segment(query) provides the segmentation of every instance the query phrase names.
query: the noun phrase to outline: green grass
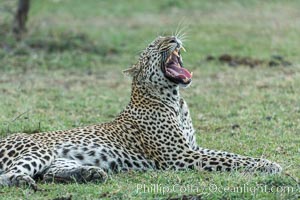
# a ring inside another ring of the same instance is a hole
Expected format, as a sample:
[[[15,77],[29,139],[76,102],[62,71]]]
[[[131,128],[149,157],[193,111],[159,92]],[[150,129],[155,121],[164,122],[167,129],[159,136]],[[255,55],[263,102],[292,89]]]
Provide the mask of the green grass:
[[[12,17],[8,12],[0,12],[0,132],[2,136],[16,132],[31,132],[65,129],[108,121],[114,118],[128,103],[130,95],[130,80],[122,75],[121,71],[135,63],[141,50],[159,34],[169,34],[175,31],[178,25],[185,28],[188,37],[185,43],[187,51],[184,55],[185,66],[195,73],[192,86],[181,93],[189,104],[199,145],[207,148],[223,150],[256,157],[262,156],[279,163],[284,167],[284,173],[278,176],[254,175],[235,173],[213,173],[190,171],[176,172],[172,171],[139,173],[135,172],[111,175],[106,183],[79,185],[38,184],[45,191],[36,193],[26,188],[0,188],[0,199],[50,199],[72,195],[72,199],[148,199],[183,198],[192,195],[207,199],[299,199],[300,157],[300,48],[299,44],[300,26],[299,1],[261,1],[257,0],[245,1],[232,0],[224,1],[143,1],[107,1],[89,0],[84,3],[80,0],[50,0],[46,1],[33,1],[29,19],[27,37],[20,43],[16,43],[11,34],[6,34]],[[280,55],[292,62],[292,66],[269,67],[265,65],[251,68],[245,66],[231,67],[215,62],[205,62],[206,55],[217,56],[224,53],[267,60],[273,55]],[[165,192],[150,191],[149,186],[159,185]],[[14,6],[13,1],[0,2],[0,7]],[[244,192],[239,192],[233,189],[244,186],[249,189]],[[149,188],[145,192],[137,188],[144,184]],[[284,187],[286,192],[275,192],[276,187],[281,191]],[[238,129],[233,129],[233,125],[239,125]],[[253,192],[255,186],[258,190]]]

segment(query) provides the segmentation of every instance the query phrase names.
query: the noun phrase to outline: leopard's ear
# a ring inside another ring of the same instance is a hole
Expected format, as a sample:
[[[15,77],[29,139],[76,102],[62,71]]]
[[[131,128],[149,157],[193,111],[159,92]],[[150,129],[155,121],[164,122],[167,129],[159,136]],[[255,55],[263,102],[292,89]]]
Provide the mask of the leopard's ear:
[[[140,67],[136,64],[131,67],[125,70],[123,70],[123,73],[128,76],[133,77],[134,77],[139,73],[140,69]]]

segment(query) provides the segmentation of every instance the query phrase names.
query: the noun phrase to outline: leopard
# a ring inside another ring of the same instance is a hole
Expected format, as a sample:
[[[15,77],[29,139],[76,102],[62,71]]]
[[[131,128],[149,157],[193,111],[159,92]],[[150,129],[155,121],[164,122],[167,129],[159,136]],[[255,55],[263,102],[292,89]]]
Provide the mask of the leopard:
[[[278,164],[261,157],[256,158],[223,151],[203,148],[196,143],[196,135],[187,103],[180,94],[180,90],[191,86],[193,73],[184,67],[182,54],[185,50],[181,37],[177,35],[157,36],[140,54],[137,62],[122,72],[131,77],[131,95],[128,105],[112,121],[93,125],[65,130],[34,133],[30,134],[24,133],[14,133],[0,140],[0,186],[15,186],[28,185],[37,191],[37,181],[46,181],[69,183],[75,182],[82,183],[95,181],[100,182],[106,181],[110,174],[131,171],[166,170],[186,170],[231,172],[236,171],[255,173],[278,174],[282,172],[282,167]]]

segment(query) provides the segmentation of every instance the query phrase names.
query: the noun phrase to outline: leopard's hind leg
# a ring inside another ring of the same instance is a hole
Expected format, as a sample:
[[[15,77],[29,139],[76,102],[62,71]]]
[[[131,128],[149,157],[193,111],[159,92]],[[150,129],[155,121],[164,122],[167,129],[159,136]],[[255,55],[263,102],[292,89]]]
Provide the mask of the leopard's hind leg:
[[[46,146],[32,139],[29,135],[21,134],[16,134],[4,139],[0,141],[0,161],[2,173],[0,176],[0,186],[11,186],[15,185],[17,186],[27,184],[36,190],[37,188],[36,184],[33,178],[37,176],[43,172],[53,161],[55,157],[55,153],[50,149]]]
[[[81,164],[75,160],[71,160],[66,158],[59,158],[55,160],[47,170],[46,170],[44,175],[43,176],[43,181],[48,182],[53,182],[66,183],[73,182],[84,183],[94,181],[104,181],[107,179],[107,175],[105,171],[99,167],[93,166],[86,166]]]

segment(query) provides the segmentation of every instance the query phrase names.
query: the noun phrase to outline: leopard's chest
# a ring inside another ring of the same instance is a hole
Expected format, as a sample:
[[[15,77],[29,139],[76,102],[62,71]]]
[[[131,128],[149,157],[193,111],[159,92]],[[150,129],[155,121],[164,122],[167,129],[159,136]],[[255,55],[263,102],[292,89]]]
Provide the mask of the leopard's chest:
[[[194,133],[195,132],[193,126],[191,118],[189,112],[188,108],[185,102],[182,100],[180,103],[179,109],[179,113],[177,117],[178,119],[179,125],[182,131],[182,133],[185,139],[189,145],[192,149],[196,148],[196,139]]]

